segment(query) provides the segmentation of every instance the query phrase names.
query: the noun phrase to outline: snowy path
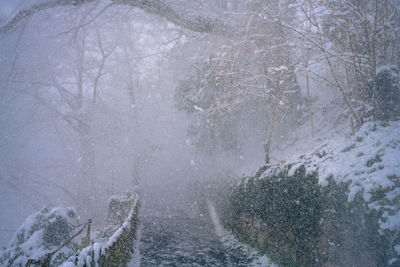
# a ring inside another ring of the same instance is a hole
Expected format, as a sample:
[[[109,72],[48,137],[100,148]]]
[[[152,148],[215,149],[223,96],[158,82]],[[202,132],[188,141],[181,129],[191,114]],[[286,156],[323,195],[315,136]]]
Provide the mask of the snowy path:
[[[140,222],[142,227],[140,230],[140,242],[138,248],[139,250],[133,258],[129,266],[240,266],[248,266],[252,260],[240,249],[227,246],[222,243],[220,237],[217,233],[211,218],[206,210],[201,211],[197,202],[174,201],[170,202],[162,201],[168,199],[164,196],[152,201],[148,199],[144,201],[141,211]]]

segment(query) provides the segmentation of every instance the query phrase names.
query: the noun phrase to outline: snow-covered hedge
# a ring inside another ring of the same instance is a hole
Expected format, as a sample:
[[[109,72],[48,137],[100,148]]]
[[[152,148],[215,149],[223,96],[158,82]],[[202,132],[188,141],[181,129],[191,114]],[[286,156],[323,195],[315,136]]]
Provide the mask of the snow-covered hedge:
[[[284,264],[315,266],[326,264],[350,266],[382,266],[395,265],[400,263],[400,131],[400,122],[396,121],[389,124],[366,123],[351,139],[342,139],[338,138],[326,141],[315,151],[304,155],[295,162],[264,166],[255,174],[223,190],[229,202],[220,201],[218,206],[223,222],[240,237],[263,250],[268,251],[275,260]]]
[[[222,213],[222,218],[225,224],[234,231],[237,235],[265,252],[269,252],[270,256],[278,262],[285,264],[289,263],[310,265],[315,257],[314,253],[318,244],[320,229],[320,220],[322,216],[321,199],[321,193],[316,174],[314,173],[306,175],[305,169],[302,165],[292,175],[288,175],[288,168],[284,168],[266,177],[261,175],[269,167],[263,167],[255,176],[251,177],[233,187],[228,197],[229,206]]]
[[[124,219],[122,224],[107,240],[93,243],[82,250],[77,256],[69,258],[61,267],[68,267],[77,266],[81,267],[86,266],[102,266],[106,267],[111,266],[124,266],[129,260],[131,255],[138,222],[138,213],[139,211],[138,196],[135,194],[120,197],[118,198],[114,197],[110,199],[110,205],[109,209],[108,220],[115,221],[121,218],[120,214],[125,214],[124,210],[128,208],[129,212],[128,216]]]

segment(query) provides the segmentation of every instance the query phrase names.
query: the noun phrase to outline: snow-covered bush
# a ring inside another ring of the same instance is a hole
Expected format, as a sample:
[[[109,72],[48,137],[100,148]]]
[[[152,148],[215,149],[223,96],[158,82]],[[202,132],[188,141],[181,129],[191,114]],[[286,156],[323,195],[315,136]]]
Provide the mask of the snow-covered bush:
[[[321,193],[316,173],[306,174],[305,167],[301,166],[292,174],[288,174],[290,167],[272,170],[268,177],[262,176],[271,167],[266,165],[253,176],[247,178],[233,188],[229,198],[229,213],[224,222],[240,236],[264,251],[268,251],[271,257],[284,264],[295,263],[310,264],[314,258],[320,232],[320,221],[322,216]]]
[[[126,194],[111,196],[109,206],[108,217],[106,223],[94,233],[95,238],[92,239],[88,245],[69,258],[63,263],[62,267],[67,267],[76,266],[80,267],[89,266],[125,266],[129,260],[132,252],[132,248],[137,227],[139,206],[138,195],[131,193]]]
[[[64,242],[70,238],[73,229],[73,225],[78,225],[75,209],[71,208],[54,208],[50,209],[45,207],[27,218],[24,223],[16,232],[7,248],[3,249],[0,253],[0,265],[5,266],[25,266],[29,259],[38,260],[44,258],[47,254],[52,252],[58,248]],[[57,265],[67,259],[74,251],[78,244],[70,243],[55,254],[52,258],[51,264]]]
[[[240,182],[225,184],[219,188],[222,193],[216,199],[223,222],[241,237],[261,249],[270,253],[270,257],[283,264],[317,266],[332,264],[336,266],[398,266],[400,259],[400,169],[398,164],[400,156],[400,121],[392,121],[379,124],[373,122],[365,123],[355,135],[349,138],[335,137],[320,144],[315,150],[309,151],[292,162],[273,165],[265,165],[250,177],[243,178]],[[224,198],[229,201],[217,201]]]
[[[22,226],[18,229],[8,247],[0,250],[0,266],[26,266],[28,260],[33,260],[34,265],[47,266],[120,266],[126,264],[130,257],[136,231],[138,211],[139,207],[137,194],[128,193],[117,196],[113,196],[110,200],[108,218],[106,224],[102,223],[100,229],[91,229],[91,239],[87,239],[85,230],[88,224],[79,224],[77,218],[76,211],[72,208],[54,208],[50,209],[46,207],[28,217]]]
[[[305,266],[319,266],[323,264],[329,264],[351,266],[359,264],[363,266],[369,262],[376,266],[386,266],[391,259],[396,259],[395,245],[400,237],[399,231],[388,230],[382,231],[380,223],[384,211],[371,208],[370,203],[385,201],[385,191],[376,190],[372,192],[370,200],[366,201],[363,197],[364,191],[359,191],[350,202],[348,198],[350,183],[340,182],[335,181],[332,176],[327,179],[327,185],[323,186],[318,183],[317,173],[313,172],[307,175],[305,165],[298,166],[294,173],[290,173],[291,164],[283,166],[264,167],[254,176],[247,178],[240,183],[230,188],[228,207],[222,208],[222,219],[226,226],[236,233],[239,238],[257,247],[262,251],[266,253],[276,262],[284,265]]]

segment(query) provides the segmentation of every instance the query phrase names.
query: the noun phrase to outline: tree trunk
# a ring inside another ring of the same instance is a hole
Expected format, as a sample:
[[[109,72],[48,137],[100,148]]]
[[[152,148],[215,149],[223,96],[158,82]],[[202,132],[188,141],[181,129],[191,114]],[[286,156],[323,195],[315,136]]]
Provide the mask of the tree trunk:
[[[373,30],[371,36],[372,40],[371,55],[370,62],[371,60],[371,72],[373,97],[374,113],[374,117],[376,120],[378,110],[377,89],[376,73],[377,65],[377,56],[376,51],[377,53],[376,42],[377,40],[376,35],[378,19],[378,0],[375,0],[375,10],[374,23]]]
[[[315,136],[315,131],[313,119],[312,108],[312,104],[310,91],[309,72],[309,65],[310,53],[310,49],[307,44],[306,51],[306,73],[305,73],[307,92],[307,99],[308,109],[311,126],[312,137],[314,138]],[[311,22],[309,21],[307,21],[307,31],[310,32],[311,32]],[[310,7],[310,18],[311,16],[311,5]]]
[[[276,116],[276,110],[277,105],[276,101],[274,101],[272,114],[271,115],[271,120],[269,129],[267,137],[264,145],[265,159],[265,163],[268,164],[270,163],[270,151],[272,142],[272,138],[274,127]]]
[[[95,158],[95,147],[91,138],[90,134],[80,134],[79,139],[80,148],[81,152],[80,165],[80,171],[81,171],[79,179],[77,182],[78,201],[80,202],[80,208],[85,212],[80,214],[87,214],[89,217],[90,215],[96,207],[97,189],[96,181]]]
[[[266,165],[270,163],[270,151],[272,142],[272,138],[274,130],[275,123],[277,110],[278,101],[279,83],[279,79],[277,79],[277,81],[274,87],[273,104],[271,115],[270,123],[267,136],[264,145],[265,161]]]
[[[309,116],[310,121],[311,125],[311,130],[313,139],[315,136],[315,129],[313,120],[312,105],[310,90],[309,79],[308,66],[308,62],[307,60],[306,73],[306,77],[307,95],[307,100]]]

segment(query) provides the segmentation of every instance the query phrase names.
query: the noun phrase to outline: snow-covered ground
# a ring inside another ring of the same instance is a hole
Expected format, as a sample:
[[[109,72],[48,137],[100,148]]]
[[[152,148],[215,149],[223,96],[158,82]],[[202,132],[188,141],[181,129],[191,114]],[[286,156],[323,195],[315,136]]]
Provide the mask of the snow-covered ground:
[[[386,198],[392,202],[397,199],[397,205],[384,205],[377,201],[370,204],[370,208],[378,209],[382,208],[391,212],[385,212],[380,223],[382,229],[388,229],[393,230],[400,229],[400,127],[400,120],[388,123],[379,123],[369,122],[364,124],[354,135],[350,137],[343,134],[337,134],[320,141],[317,146],[307,150],[293,148],[291,156],[298,158],[287,163],[294,163],[290,171],[293,172],[299,165],[304,164],[308,172],[317,171],[319,176],[319,182],[322,186],[327,184],[327,178],[332,175],[335,180],[339,182],[349,182],[349,200],[352,200],[357,193],[363,191],[363,196],[365,201],[370,202],[371,194],[377,190],[385,190]],[[299,155],[302,151],[303,155]]]

